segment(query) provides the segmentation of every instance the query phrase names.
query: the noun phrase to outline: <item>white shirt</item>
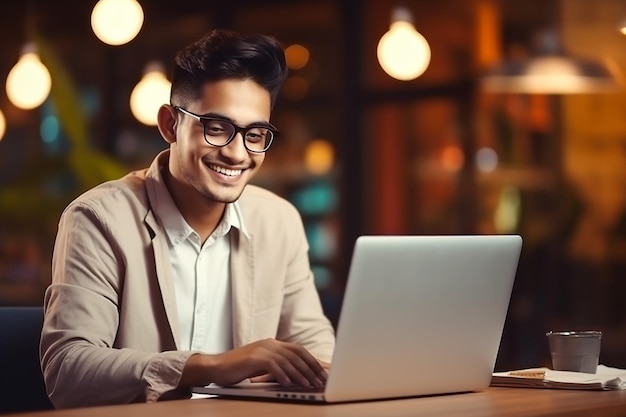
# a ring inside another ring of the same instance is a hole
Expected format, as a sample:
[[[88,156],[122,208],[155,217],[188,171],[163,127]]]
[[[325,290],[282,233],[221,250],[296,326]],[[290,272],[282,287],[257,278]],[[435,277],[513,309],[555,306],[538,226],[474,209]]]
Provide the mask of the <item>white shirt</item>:
[[[176,298],[180,334],[179,335],[180,344],[178,348],[182,350],[195,350],[210,354],[221,353],[233,348],[230,267],[230,229],[236,227],[244,232],[242,216],[237,202],[226,205],[224,216],[216,229],[202,245],[199,236],[186,222],[175,205],[163,182],[163,187],[158,189],[158,203],[154,208],[155,214],[164,226],[168,237]]]

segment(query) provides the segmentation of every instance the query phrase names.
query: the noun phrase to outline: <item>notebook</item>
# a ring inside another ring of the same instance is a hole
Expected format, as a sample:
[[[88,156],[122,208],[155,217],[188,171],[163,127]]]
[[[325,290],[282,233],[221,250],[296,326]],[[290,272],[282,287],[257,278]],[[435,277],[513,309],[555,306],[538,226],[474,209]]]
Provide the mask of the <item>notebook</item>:
[[[447,235],[443,236],[361,236],[355,242],[348,279],[336,332],[336,345],[326,386],[320,392],[307,388],[284,388],[276,384],[243,382],[234,386],[222,387],[211,385],[193,388],[193,392],[223,396],[331,403],[420,396],[478,391],[487,388],[491,381],[522,245],[522,238],[517,235]]]

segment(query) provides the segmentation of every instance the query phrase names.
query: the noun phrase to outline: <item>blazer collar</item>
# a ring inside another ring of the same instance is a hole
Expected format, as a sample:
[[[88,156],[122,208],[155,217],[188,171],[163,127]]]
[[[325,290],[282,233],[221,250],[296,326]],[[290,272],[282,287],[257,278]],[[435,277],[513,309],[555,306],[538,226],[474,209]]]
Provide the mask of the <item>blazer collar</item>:
[[[165,311],[175,344],[180,348],[179,327],[175,292],[167,237],[155,216],[151,208],[157,204],[158,198],[158,189],[165,186],[164,180],[161,174],[161,168],[167,163],[169,156],[169,149],[159,153],[145,173],[145,184],[149,205],[144,222],[149,229],[152,240],[152,247],[154,254],[156,277],[160,288]]]

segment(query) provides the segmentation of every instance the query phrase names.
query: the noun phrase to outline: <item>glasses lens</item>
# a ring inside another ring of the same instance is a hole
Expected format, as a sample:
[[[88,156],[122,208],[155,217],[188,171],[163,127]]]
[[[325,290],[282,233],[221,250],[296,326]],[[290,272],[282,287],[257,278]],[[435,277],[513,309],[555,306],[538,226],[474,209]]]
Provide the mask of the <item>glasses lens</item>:
[[[211,144],[217,146],[221,146],[225,145],[234,134],[234,127],[229,123],[224,121],[214,120],[207,120],[204,124],[204,128],[206,140]]]
[[[258,127],[254,127],[247,130],[245,136],[246,147],[250,150],[256,152],[262,152],[266,150],[270,145],[272,141],[273,137],[273,132],[266,128]]]

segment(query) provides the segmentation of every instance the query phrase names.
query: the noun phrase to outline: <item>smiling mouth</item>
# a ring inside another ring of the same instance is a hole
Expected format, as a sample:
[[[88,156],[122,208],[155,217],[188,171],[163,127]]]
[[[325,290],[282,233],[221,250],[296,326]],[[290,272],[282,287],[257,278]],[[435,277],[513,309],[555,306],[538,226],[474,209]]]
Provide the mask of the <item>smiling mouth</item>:
[[[209,168],[214,171],[220,174],[230,177],[235,177],[241,175],[243,171],[242,169],[229,169],[221,167],[214,165],[208,165]]]

